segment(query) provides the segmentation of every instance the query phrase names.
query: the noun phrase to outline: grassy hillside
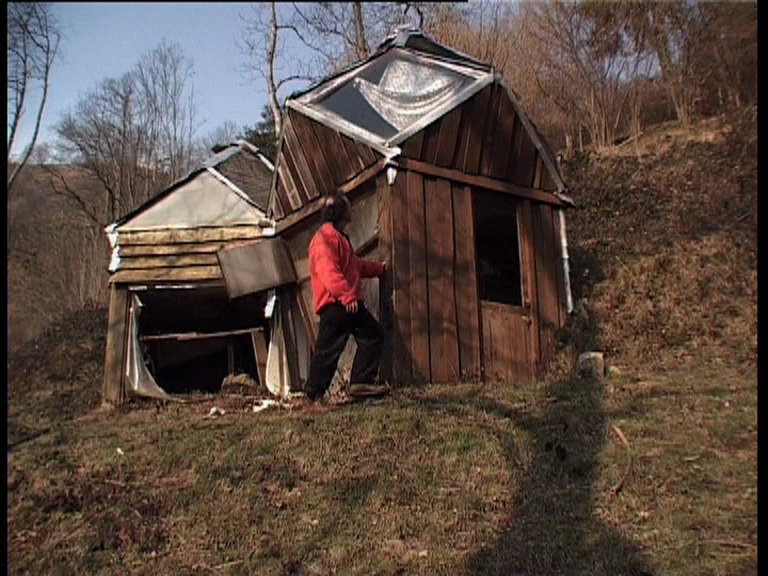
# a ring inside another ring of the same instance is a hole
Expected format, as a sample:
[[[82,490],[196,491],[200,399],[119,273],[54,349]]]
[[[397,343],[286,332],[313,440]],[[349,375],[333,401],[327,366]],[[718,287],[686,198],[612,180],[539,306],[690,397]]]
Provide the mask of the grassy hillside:
[[[710,120],[686,131],[667,125],[606,155],[581,156],[565,167],[578,208],[567,215],[573,287],[578,309],[561,338],[561,348],[540,385],[528,387],[487,384],[399,389],[386,400],[342,406],[320,417],[282,407],[253,413],[253,398],[205,396],[190,404],[142,402],[111,413],[98,410],[106,317],[104,309],[83,310],[56,325],[9,361],[8,470],[8,573],[270,574],[281,575],[362,574],[670,574],[757,575],[756,174],[756,121],[743,115]],[[572,369],[577,352],[600,348],[615,370],[605,380],[577,379]],[[207,417],[214,404],[227,410],[224,416]]]

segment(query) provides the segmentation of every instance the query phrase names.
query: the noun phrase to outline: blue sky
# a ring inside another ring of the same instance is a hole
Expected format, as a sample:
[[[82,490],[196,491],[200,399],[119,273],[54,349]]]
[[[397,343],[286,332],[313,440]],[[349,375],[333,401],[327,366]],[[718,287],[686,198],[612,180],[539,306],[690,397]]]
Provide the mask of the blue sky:
[[[122,75],[134,66],[144,52],[157,46],[163,39],[179,44],[187,57],[193,60],[195,69],[194,82],[200,125],[198,137],[208,133],[228,120],[239,126],[254,124],[258,120],[267,95],[262,87],[243,78],[238,68],[245,60],[236,43],[240,38],[243,26],[239,15],[250,12],[249,3],[226,2],[158,3],[62,3],[53,6],[64,35],[60,47],[61,56],[52,73],[49,99],[43,116],[43,128],[37,143],[54,141],[53,126],[65,110],[73,108],[79,96],[92,89],[103,79]],[[35,107],[31,106],[14,151],[28,144],[33,128],[31,114]]]

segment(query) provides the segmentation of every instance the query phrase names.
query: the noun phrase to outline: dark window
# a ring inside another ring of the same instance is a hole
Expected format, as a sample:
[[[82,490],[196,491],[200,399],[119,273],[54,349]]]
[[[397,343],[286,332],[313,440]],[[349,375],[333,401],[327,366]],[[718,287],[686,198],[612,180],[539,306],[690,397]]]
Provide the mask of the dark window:
[[[480,299],[490,301],[518,306],[522,306],[522,296],[521,273],[516,200],[505,194],[474,190],[473,195],[477,266]]]

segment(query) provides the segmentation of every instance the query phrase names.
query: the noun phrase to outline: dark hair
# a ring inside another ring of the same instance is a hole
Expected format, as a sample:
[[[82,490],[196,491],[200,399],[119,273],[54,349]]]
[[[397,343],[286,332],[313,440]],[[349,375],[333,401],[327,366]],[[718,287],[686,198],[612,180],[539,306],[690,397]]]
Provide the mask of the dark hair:
[[[324,200],[324,205],[322,209],[321,216],[323,222],[330,222],[336,228],[342,219],[348,212],[349,208],[347,203],[348,201],[344,194],[340,192],[335,192],[328,195]]]

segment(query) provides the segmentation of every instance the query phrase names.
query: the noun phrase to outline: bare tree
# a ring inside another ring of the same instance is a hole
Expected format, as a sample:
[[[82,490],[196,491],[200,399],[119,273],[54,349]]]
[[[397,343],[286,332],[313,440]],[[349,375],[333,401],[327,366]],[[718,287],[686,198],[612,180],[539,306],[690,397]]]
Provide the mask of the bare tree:
[[[287,84],[299,81],[310,81],[316,78],[316,74],[311,73],[311,63],[302,62],[285,54],[283,49],[287,36],[297,36],[297,29],[282,16],[275,2],[259,4],[252,4],[248,13],[239,15],[243,24],[241,40],[238,44],[247,61],[240,67],[243,74],[258,82],[265,81],[269,108],[274,119],[275,141],[282,130],[283,114],[279,93]]]
[[[110,222],[139,205],[192,168],[196,127],[192,64],[178,46],[164,43],[145,54],[134,68],[119,78],[107,78],[77,101],[74,109],[65,113],[56,128],[64,150],[77,158],[80,165],[94,175],[103,185],[105,192],[103,223]]]
[[[10,2],[7,6],[7,64],[8,120],[7,161],[10,174],[7,180],[7,194],[9,193],[19,173],[27,162],[33,150],[38,136],[44,109],[48,96],[50,75],[58,50],[61,35],[56,21],[51,12],[50,4],[39,2]],[[30,93],[37,84],[41,87],[42,93],[35,113],[34,128],[31,140],[18,163],[11,170],[11,153],[17,139],[19,127],[30,101]]]
[[[228,120],[217,127],[200,138],[197,144],[197,153],[198,160],[203,160],[206,158],[220,146],[229,144],[243,137],[244,129],[231,120]]]

